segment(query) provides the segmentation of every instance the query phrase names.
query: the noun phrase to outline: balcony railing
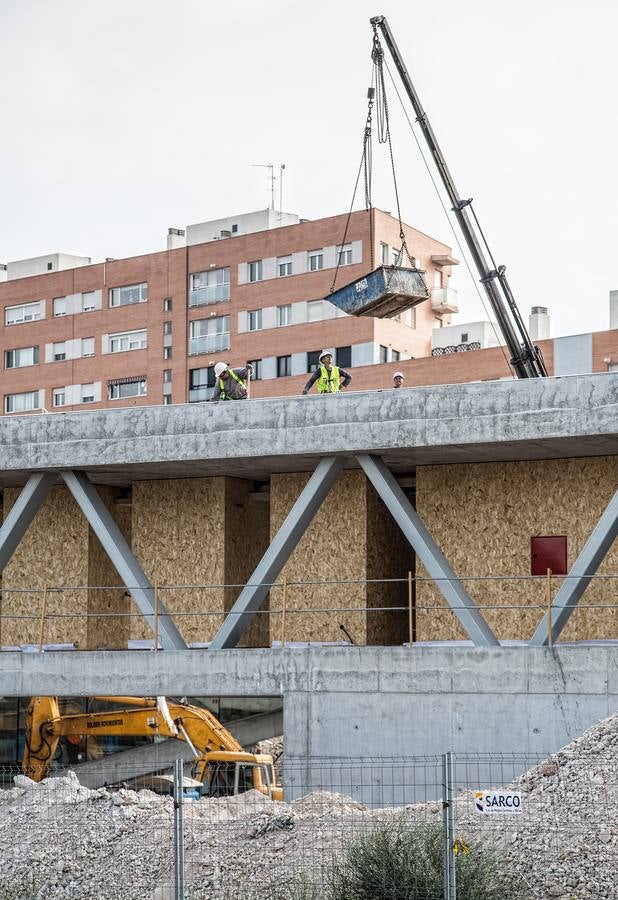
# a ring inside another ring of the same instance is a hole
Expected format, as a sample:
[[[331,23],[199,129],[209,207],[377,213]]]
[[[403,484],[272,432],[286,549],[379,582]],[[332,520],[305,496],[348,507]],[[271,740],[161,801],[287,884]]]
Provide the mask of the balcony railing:
[[[189,343],[189,355],[194,355],[208,353],[212,353],[229,349],[230,345],[230,332],[190,338]]]
[[[432,288],[431,293],[432,311],[439,314],[457,313],[459,308],[458,306],[457,291],[451,288]]]
[[[213,388],[209,387],[202,387],[198,388],[191,388],[189,391],[189,402],[197,402],[208,401],[211,397],[213,392]]]
[[[190,290],[188,303],[190,307],[198,306],[225,301],[230,299],[230,282],[208,285],[203,287]]]

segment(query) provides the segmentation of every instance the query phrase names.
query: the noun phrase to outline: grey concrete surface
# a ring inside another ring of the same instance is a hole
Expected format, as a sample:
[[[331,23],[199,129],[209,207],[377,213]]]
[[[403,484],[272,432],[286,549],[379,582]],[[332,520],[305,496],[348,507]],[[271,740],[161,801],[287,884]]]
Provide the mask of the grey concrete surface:
[[[603,455],[616,452],[618,429],[618,372],[567,377],[463,384],[321,396],[292,397],[223,404],[193,404],[5,417],[0,430],[0,484],[21,484],[32,471],[67,468],[84,469],[96,483],[126,484],[139,479],[229,474],[258,479],[273,472],[311,470],[320,456],[337,453],[351,458],[358,453],[380,453],[393,470],[407,470],[418,464]]]
[[[146,652],[0,653],[0,682],[3,696],[43,694],[72,695],[168,695],[283,696],[286,765],[309,758],[329,763],[357,757],[394,758],[439,754],[451,748],[457,752],[543,754],[556,750],[597,721],[618,710],[618,646],[566,646],[553,648],[504,647],[500,648],[433,647],[397,648],[332,647],[276,650],[235,650],[150,653]]]

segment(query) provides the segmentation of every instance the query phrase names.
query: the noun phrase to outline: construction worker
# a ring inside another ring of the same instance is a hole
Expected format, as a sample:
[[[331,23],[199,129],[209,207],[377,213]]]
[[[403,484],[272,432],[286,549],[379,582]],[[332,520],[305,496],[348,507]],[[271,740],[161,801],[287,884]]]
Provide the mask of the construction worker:
[[[347,387],[351,380],[351,376],[342,369],[332,364],[332,356],[331,352],[327,350],[323,350],[319,358],[319,365],[307,383],[302,393],[306,395],[316,381],[319,394],[338,393],[343,388]]]
[[[219,362],[215,364],[214,370],[216,381],[211,401],[228,400],[242,400],[247,399],[248,394],[246,381],[249,376],[253,374],[253,367],[249,364],[245,367],[232,368],[223,362]]]
[[[403,387],[404,375],[402,372],[399,371],[394,373],[393,378],[393,382],[394,382],[393,386],[395,389]]]

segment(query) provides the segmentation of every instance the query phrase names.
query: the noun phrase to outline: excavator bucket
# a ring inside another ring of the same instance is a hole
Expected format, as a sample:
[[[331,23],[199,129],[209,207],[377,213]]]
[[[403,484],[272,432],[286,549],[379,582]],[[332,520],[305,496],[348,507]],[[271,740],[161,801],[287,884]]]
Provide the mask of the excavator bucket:
[[[370,316],[379,318],[392,317],[428,299],[430,295],[424,277],[424,272],[415,268],[380,266],[365,276],[331,293],[326,299],[349,315],[362,316]]]

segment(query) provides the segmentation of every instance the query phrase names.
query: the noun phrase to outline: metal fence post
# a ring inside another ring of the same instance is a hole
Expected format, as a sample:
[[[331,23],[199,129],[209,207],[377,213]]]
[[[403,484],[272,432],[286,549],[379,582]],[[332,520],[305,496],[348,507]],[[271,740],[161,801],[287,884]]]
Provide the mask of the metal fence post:
[[[183,798],[183,761],[176,759],[174,763],[174,885],[174,900],[184,900],[184,821]]]
[[[456,878],[454,844],[454,810],[453,806],[454,784],[454,754],[451,750],[442,755],[443,783],[443,856],[444,860],[443,873],[443,882],[444,900],[456,900]]]

